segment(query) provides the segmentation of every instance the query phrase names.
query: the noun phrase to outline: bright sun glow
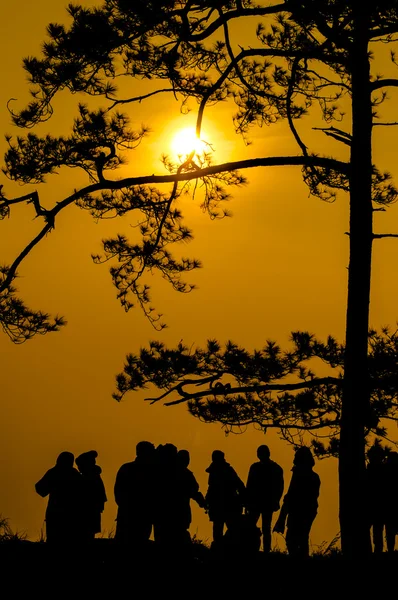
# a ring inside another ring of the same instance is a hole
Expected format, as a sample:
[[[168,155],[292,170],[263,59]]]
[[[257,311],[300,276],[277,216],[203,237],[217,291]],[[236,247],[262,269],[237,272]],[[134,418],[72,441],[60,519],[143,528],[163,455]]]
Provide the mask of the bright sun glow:
[[[194,128],[185,128],[178,131],[174,136],[171,142],[171,149],[174,154],[182,158],[184,158],[190,154],[194,150],[196,154],[200,155],[211,150],[210,146],[203,140],[207,138],[203,135],[202,139],[197,139]]]

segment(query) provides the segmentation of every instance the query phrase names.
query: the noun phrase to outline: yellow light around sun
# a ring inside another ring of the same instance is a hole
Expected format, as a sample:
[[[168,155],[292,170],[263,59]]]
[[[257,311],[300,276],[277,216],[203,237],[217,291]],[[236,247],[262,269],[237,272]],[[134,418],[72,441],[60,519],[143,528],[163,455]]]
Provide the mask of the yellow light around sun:
[[[193,150],[197,155],[201,155],[204,152],[208,152],[210,149],[209,145],[204,141],[196,136],[195,129],[190,127],[187,127],[176,132],[171,141],[171,149],[173,154],[183,159],[185,159]]]

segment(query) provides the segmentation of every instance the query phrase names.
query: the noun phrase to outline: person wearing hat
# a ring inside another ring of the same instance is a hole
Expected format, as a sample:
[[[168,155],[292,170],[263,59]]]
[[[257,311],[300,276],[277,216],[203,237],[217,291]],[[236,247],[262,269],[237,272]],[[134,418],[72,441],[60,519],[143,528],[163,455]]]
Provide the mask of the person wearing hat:
[[[103,481],[101,476],[102,470],[100,466],[96,464],[96,459],[98,455],[97,451],[92,450],[79,455],[75,461],[82,478],[81,487],[80,510],[80,517],[81,537],[83,541],[92,541],[97,533],[101,533],[101,516],[107,498]]]

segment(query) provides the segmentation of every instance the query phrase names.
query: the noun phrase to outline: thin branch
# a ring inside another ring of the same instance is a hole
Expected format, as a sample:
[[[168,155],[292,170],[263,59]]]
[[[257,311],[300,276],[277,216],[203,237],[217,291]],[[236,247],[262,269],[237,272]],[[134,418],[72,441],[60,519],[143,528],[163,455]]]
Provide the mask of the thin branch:
[[[115,99],[107,95],[106,96],[107,99],[113,102],[107,110],[111,110],[120,104],[125,104],[137,102],[140,103],[144,100],[158,94],[170,92],[175,94],[177,92],[184,92],[183,88],[164,88],[150,92],[144,95],[138,96],[134,96],[130,98],[122,99]],[[191,92],[192,95],[196,95],[194,94]]]
[[[351,142],[352,138],[351,134],[345,132],[339,129],[332,126],[327,128],[318,127],[314,127],[311,129],[322,131],[326,135],[331,137],[338,141],[339,141],[351,147]]]
[[[230,62],[224,70],[219,78],[208,90],[201,100],[198,112],[196,130],[196,134],[199,138],[204,110],[207,102],[211,96],[222,84],[226,80],[233,69],[235,69],[236,73],[244,88],[261,97],[269,97],[273,95],[258,90],[254,90],[245,79],[239,68],[239,63],[246,58],[251,57],[279,57],[290,58],[292,53],[273,49],[253,48],[242,50],[236,57],[233,53],[229,38],[229,33],[227,23],[224,23],[224,31],[225,41],[228,52],[230,58]]]
[[[9,199],[2,195],[1,194],[1,189],[4,187],[1,184],[0,189],[0,208],[3,206],[12,206],[10,205],[26,202],[29,204],[33,204],[36,213],[36,217],[43,217],[49,222],[51,222],[51,214],[49,217],[49,211],[41,206],[39,199],[38,191],[34,191],[30,193],[20,197]]]
[[[20,264],[27,256],[30,252],[46,235],[53,227],[52,223],[48,222],[46,224],[36,237],[29,243],[14,261],[8,270],[6,276],[3,281],[0,285],[0,293],[9,287],[14,278],[15,278],[17,269]]]
[[[176,199],[178,191],[178,180],[176,180],[173,185],[173,188],[168,201],[165,207],[160,224],[159,225],[157,234],[156,239],[153,245],[153,250],[157,247],[161,238],[162,230],[165,223],[171,207],[172,203]],[[188,168],[192,160],[195,153],[194,149],[189,155],[185,161],[178,167],[177,172],[177,176],[181,174],[184,169]]]
[[[296,77],[297,70],[301,57],[297,55],[293,62],[291,70],[291,76],[289,82],[286,100],[287,116],[288,123],[294,137],[304,156],[308,158],[308,151],[307,147],[301,139],[294,124],[293,119],[291,113],[291,108],[292,98],[294,90],[294,86]]]
[[[2,196],[0,196],[0,201],[4,201],[4,203],[8,205],[20,203],[27,201],[30,201],[34,203],[34,195],[38,193],[37,192],[33,192],[26,195],[19,197],[11,199],[8,199]]]
[[[388,238],[398,238],[398,234],[373,234],[373,238],[375,239]]]
[[[247,9],[241,8],[227,12],[218,18],[199,34],[189,36],[185,41],[196,42],[205,40],[220,27],[230,20],[246,16],[263,16],[269,14],[274,14],[278,12],[286,10],[286,2],[268,7],[249,8]]]

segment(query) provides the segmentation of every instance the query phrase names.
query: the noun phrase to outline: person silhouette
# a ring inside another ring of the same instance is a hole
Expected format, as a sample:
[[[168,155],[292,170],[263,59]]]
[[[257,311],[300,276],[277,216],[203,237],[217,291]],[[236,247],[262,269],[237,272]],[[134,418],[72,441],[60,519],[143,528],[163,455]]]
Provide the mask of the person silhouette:
[[[76,542],[80,534],[79,527],[80,523],[78,509],[82,486],[82,477],[74,466],[74,454],[65,450],[58,455],[55,466],[49,469],[35,485],[36,492],[42,497],[49,497],[45,514],[46,534],[46,542],[50,544],[66,545]]]
[[[398,532],[398,452],[394,451],[390,451],[386,459],[385,466],[385,478],[386,489],[385,512],[385,527],[387,550],[390,553],[394,552],[396,536]]]
[[[78,469],[82,476],[81,503],[80,502],[81,509],[80,513],[82,540],[91,541],[95,538],[95,534],[101,532],[101,515],[104,509],[105,502],[107,502],[107,498],[104,484],[101,477],[102,469],[96,463],[96,459],[98,455],[97,451],[93,450],[80,454],[75,461]]]
[[[212,461],[206,471],[209,475],[208,480],[208,487],[205,498],[208,509],[209,518],[213,525],[213,547],[219,546],[224,534],[224,526],[231,528],[241,516],[245,502],[245,486],[233,467],[226,461],[224,453],[220,450],[214,450],[212,453]]]
[[[309,537],[312,525],[318,510],[318,500],[320,488],[320,479],[318,474],[313,471],[315,463],[310,448],[303,446],[296,450],[293,462],[292,475],[287,493],[284,498],[281,510],[273,531],[284,534],[286,525],[286,544],[289,555],[297,557],[309,557]]]
[[[385,457],[385,452],[381,444],[376,443],[369,448],[367,455],[366,475],[365,479],[366,485],[366,496],[365,501],[367,504],[369,526],[371,530],[371,536],[373,544],[373,551],[376,555],[382,553],[384,544],[383,538],[386,516],[386,466],[384,461]]]
[[[188,539],[186,525],[187,518],[186,509],[186,490],[184,490],[184,479],[181,465],[178,459],[178,451],[176,446],[170,442],[156,447],[156,478],[154,524],[154,539],[157,545],[162,551],[179,550],[186,545]]]
[[[204,496],[200,491],[199,485],[192,471],[188,468],[190,463],[190,455],[189,451],[185,449],[180,449],[177,454],[178,478],[178,503],[180,507],[177,513],[179,515],[178,520],[185,533],[186,538],[190,540],[189,528],[192,520],[192,514],[190,501],[193,500],[198,504],[200,508],[206,508],[206,504]]]
[[[114,495],[117,506],[115,541],[122,544],[141,546],[149,541],[153,525],[155,466],[155,447],[153,443],[148,441],[139,441],[136,446],[136,457],[133,461],[123,464],[118,471],[114,487]]]
[[[262,526],[263,548],[263,553],[269,553],[271,549],[271,528],[273,513],[280,509],[280,502],[284,488],[284,482],[283,469],[275,462],[270,459],[270,451],[268,445],[260,445],[257,450],[257,456],[259,461],[252,464],[249,470],[246,486],[246,512],[255,525],[261,515]]]

